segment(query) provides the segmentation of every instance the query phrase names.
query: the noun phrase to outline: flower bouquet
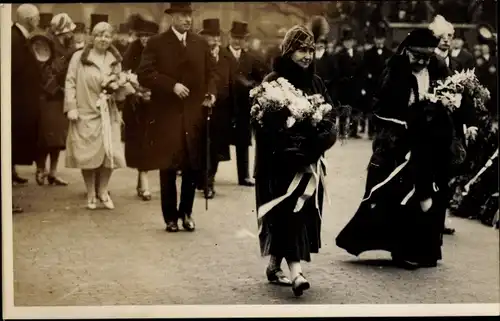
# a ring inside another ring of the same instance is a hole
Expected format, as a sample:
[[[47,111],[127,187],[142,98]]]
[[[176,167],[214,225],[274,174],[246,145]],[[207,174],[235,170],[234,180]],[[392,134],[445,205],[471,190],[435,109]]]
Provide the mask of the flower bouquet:
[[[149,100],[151,96],[151,92],[140,85],[137,78],[137,75],[128,70],[124,72],[114,73],[107,76],[104,80],[102,86],[103,89],[101,95],[104,98],[109,99],[112,94],[117,101],[124,101],[128,95],[132,95],[143,98],[145,101]]]
[[[321,94],[310,95],[306,95],[299,89],[297,89],[284,78],[281,77],[276,80],[269,82],[265,82],[250,91],[250,98],[254,100],[251,109],[251,120],[262,127],[267,126],[275,126],[289,128],[293,127],[297,122],[308,122],[315,127],[333,108],[330,104],[326,103],[324,98]],[[286,117],[286,120],[282,123],[269,123],[268,120],[272,118],[268,116],[274,112]]]
[[[444,81],[440,80],[438,82],[432,93],[424,95],[424,99],[434,103],[440,102],[441,103],[452,111],[458,108],[460,108],[463,94],[469,95],[473,101],[474,107],[481,110],[485,110],[485,104],[490,98],[490,93],[487,88],[481,85],[475,74],[474,69],[460,72],[456,71],[454,75],[447,77]]]

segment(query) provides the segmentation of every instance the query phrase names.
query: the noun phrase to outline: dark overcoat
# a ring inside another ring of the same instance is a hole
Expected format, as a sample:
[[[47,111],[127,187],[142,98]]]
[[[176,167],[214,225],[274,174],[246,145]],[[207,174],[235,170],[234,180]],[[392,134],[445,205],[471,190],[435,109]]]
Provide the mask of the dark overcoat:
[[[231,62],[232,78],[232,95],[231,99],[233,103],[234,113],[234,118],[232,140],[233,145],[251,146],[252,132],[250,122],[250,110],[251,108],[249,94],[250,90],[260,83],[263,77],[262,72],[255,57],[251,54],[242,50],[241,54],[239,59],[236,59],[228,47],[227,49]]]
[[[180,168],[201,169],[201,156],[205,118],[205,108],[202,104],[207,94],[216,95],[216,76],[215,65],[207,43],[201,36],[191,32],[187,32],[186,47],[182,44],[171,28],[165,32],[150,38],[143,52],[138,70],[138,77],[141,84],[152,91],[152,99],[145,119],[147,124],[145,137],[144,159],[143,170],[149,170],[173,168]],[[181,83],[191,91],[186,99],[181,99],[174,93],[173,89],[176,83]]]
[[[45,35],[51,40],[53,51],[53,58],[49,64],[42,64],[42,89],[43,87],[40,115],[39,124],[39,134],[38,147],[42,150],[48,149],[46,148],[63,150],[65,149],[68,130],[69,122],[64,112],[64,92],[66,76],[70,60],[73,54],[77,50],[73,47],[65,48],[53,33],[49,32]]]
[[[459,65],[461,68],[466,70],[473,69],[475,66],[475,61],[473,56],[470,52],[465,49],[461,49],[459,53],[456,57],[453,57],[453,59],[458,61]]]
[[[392,57],[383,73],[381,84],[376,96],[375,115],[379,121],[378,128],[373,144],[373,152],[368,168],[365,195],[356,213],[352,219],[336,238],[337,245],[354,255],[371,250],[385,250],[411,261],[422,263],[432,263],[441,259],[442,234],[449,194],[448,185],[453,154],[454,126],[450,113],[442,106],[418,101],[409,108],[408,103],[411,91],[418,93],[416,78],[412,74],[408,60],[403,54]],[[431,85],[448,75],[448,69],[443,62],[434,57],[428,67]],[[433,198],[433,205],[428,213],[423,213],[418,202],[428,198]]]
[[[210,124],[210,136],[212,151],[217,154],[218,161],[230,161],[230,149],[232,129],[233,108],[233,104],[231,100],[232,94],[232,84],[234,73],[232,69],[234,65],[231,60],[232,58],[226,48],[220,48],[218,61],[216,63],[216,69],[217,79],[216,83],[217,93],[217,101],[213,109]]]
[[[307,138],[300,152],[295,154],[293,144],[297,124],[289,130],[280,130],[278,126],[255,126],[256,132],[255,176],[256,184],[256,198],[257,210],[262,205],[286,194],[288,188],[294,178],[295,174],[304,169],[308,164],[315,163],[325,151],[332,147],[336,140],[335,113],[331,111],[315,129],[315,133]],[[264,216],[259,222],[259,235],[261,255],[273,255],[295,261],[310,261],[312,253],[318,253],[321,246],[321,217],[314,203],[315,194],[305,203],[303,208],[297,213],[292,213],[299,197],[304,193],[310,174],[305,174],[296,191]],[[274,71],[265,77],[264,81],[273,81],[280,77],[289,80],[291,84],[309,94],[322,94],[328,103],[332,103],[329,97],[327,89],[320,77],[313,73],[314,65],[306,73],[289,58],[277,58],[275,62]],[[319,183],[318,195],[320,211],[322,211],[323,193],[323,186]]]
[[[125,143],[125,152],[126,162],[128,167],[142,169],[145,162],[147,165],[148,159],[143,155],[148,149],[149,143],[146,136],[146,130],[148,126],[146,115],[147,117],[150,108],[150,104],[137,97],[128,97],[125,102],[123,112],[124,129],[122,138]],[[142,54],[144,48],[140,40],[138,39],[129,45],[123,58],[122,67],[125,71],[130,70],[131,72],[136,73],[140,63]]]
[[[353,52],[353,57],[350,56],[346,48],[342,48],[335,56],[338,67],[338,74],[337,87],[338,97],[337,97],[342,104],[351,106],[354,112],[359,111],[359,107],[361,92],[361,78],[360,76],[362,60],[362,55],[354,47]]]
[[[15,24],[12,27],[12,38],[11,55],[12,59],[11,80],[11,90],[12,148],[12,165],[31,165],[36,157],[38,138],[38,124],[40,109],[42,75],[40,65],[36,59],[29,42],[24,36],[19,28]]]
[[[371,113],[372,109],[373,97],[377,88],[378,83],[386,64],[389,59],[394,53],[386,47],[382,47],[379,55],[379,48],[374,47],[366,51],[364,54],[360,72],[362,79],[362,87],[366,93],[362,99],[363,110]]]
[[[336,102],[338,97],[337,96],[337,91],[338,69],[338,65],[335,56],[325,51],[325,52],[321,58],[316,58],[315,63],[316,73],[323,81],[328,91],[330,97],[332,101]]]

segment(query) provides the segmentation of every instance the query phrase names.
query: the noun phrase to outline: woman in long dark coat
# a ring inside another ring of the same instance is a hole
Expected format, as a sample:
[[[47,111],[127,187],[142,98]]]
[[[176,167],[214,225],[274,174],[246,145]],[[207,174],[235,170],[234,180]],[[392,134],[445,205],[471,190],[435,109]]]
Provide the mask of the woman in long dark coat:
[[[395,264],[405,268],[434,267],[441,258],[442,237],[449,194],[448,185],[454,150],[457,135],[452,118],[446,107],[420,100],[421,93],[430,91],[436,80],[446,78],[447,68],[432,54],[439,41],[429,29],[414,30],[400,46],[397,52],[390,60],[383,74],[374,114],[380,122],[378,131],[373,144],[373,152],[368,169],[365,194],[359,208],[352,219],[336,238],[337,245],[356,256],[366,251],[375,250],[385,250],[391,253]]]
[[[256,165],[255,169],[256,189],[256,202],[259,215],[259,234],[261,256],[271,256],[266,272],[269,282],[291,286],[295,295],[301,295],[310,285],[302,273],[300,261],[310,262],[312,253],[318,253],[321,246],[320,236],[323,195],[323,186],[320,182],[312,197],[306,200],[301,211],[294,212],[296,204],[305,191],[312,174],[305,170],[309,164],[316,164],[324,152],[333,146],[336,140],[335,115],[331,111],[308,136],[305,131],[295,132],[303,127],[308,131],[310,125],[298,123],[288,130],[281,130],[274,126],[262,127],[256,126]],[[282,57],[275,59],[273,72],[265,77],[264,81],[269,82],[283,77],[306,94],[322,94],[327,102],[331,104],[327,89],[320,77],[315,74],[313,59],[315,48],[313,34],[304,27],[297,26],[289,30],[283,41]],[[299,184],[293,193],[263,215],[262,210],[272,201],[285,195],[297,174],[303,174]],[[285,276],[280,266],[283,258],[288,262],[292,282]],[[317,192],[318,203],[314,203]],[[324,170],[322,163],[319,167]]]
[[[137,189],[137,194],[142,200],[147,201],[151,200],[151,194],[146,170],[141,170],[144,166],[143,148],[147,147],[147,143],[145,133],[147,126],[145,118],[149,104],[140,98],[134,97],[130,97],[127,101],[123,112],[124,124],[124,129],[125,155],[128,167],[134,168],[138,168]],[[131,43],[125,53],[123,64],[123,70],[131,70],[134,74],[139,66],[144,47],[150,36],[158,33],[159,29],[159,25],[153,22],[144,20],[139,15],[134,15],[129,20],[132,30],[137,33],[138,39]]]
[[[64,105],[64,89],[65,81],[70,59],[75,51],[73,44],[73,32],[76,26],[67,14],[63,13],[54,16],[51,22],[51,27],[47,35],[52,44],[53,56],[50,63],[43,66],[43,83],[42,106],[40,114],[37,165],[36,180],[39,185],[44,185],[46,177],[50,185],[66,186],[68,183],[56,175],[60,151],[65,149],[69,123],[67,118],[63,111]],[[46,162],[49,155],[50,157],[50,170],[48,174],[46,172]]]

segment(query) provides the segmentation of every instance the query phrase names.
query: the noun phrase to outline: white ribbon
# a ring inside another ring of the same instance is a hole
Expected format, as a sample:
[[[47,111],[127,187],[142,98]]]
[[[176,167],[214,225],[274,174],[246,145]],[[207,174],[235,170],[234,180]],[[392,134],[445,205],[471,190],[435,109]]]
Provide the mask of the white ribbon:
[[[110,160],[111,164],[111,168],[114,168],[113,145],[112,142],[112,134],[110,108],[108,100],[109,100],[109,96],[105,94],[101,94],[96,104],[100,111],[101,115],[103,141],[105,152]]]
[[[323,186],[324,194],[326,197],[328,204],[330,204],[330,198],[325,184],[326,168],[327,167],[325,157],[321,157],[316,163],[312,164],[304,171],[296,174],[293,180],[289,186],[286,194],[260,206],[258,209],[258,220],[260,220],[270,211],[284,200],[292,195],[292,194],[297,188],[305,173],[311,173],[312,175],[309,180],[305,191],[303,195],[299,197],[299,198],[294,209],[294,213],[298,212],[302,209],[305,202],[316,192],[315,201],[315,206],[318,211],[318,215],[321,217],[321,213],[319,207],[319,199],[318,192],[320,181]]]

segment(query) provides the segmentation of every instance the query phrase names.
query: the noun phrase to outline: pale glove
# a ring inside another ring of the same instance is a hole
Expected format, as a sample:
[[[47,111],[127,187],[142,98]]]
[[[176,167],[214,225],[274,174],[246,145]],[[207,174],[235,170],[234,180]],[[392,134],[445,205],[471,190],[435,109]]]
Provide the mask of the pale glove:
[[[68,110],[67,117],[70,121],[74,121],[78,120],[79,116],[78,110],[77,109],[73,109],[69,111]]]

